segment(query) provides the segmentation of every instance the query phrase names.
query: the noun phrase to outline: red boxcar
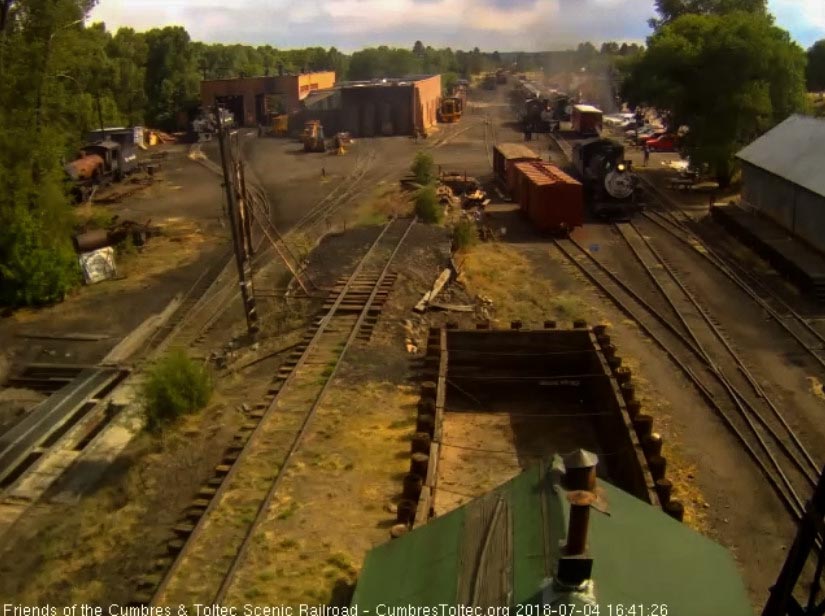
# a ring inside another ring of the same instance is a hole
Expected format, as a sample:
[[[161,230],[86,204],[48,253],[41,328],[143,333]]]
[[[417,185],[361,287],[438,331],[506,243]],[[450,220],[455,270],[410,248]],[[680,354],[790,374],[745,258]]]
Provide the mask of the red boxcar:
[[[520,177],[519,200],[522,209],[538,231],[554,233],[569,231],[584,224],[584,197],[582,184],[577,181],[552,164],[536,162],[521,162],[514,165]]]
[[[505,184],[508,190],[516,201],[517,197],[514,193],[515,176],[513,172],[513,164],[516,162],[532,160],[533,161],[539,161],[542,159],[537,154],[528,147],[520,143],[503,143],[495,146],[493,153],[493,161],[494,173],[501,182]]]

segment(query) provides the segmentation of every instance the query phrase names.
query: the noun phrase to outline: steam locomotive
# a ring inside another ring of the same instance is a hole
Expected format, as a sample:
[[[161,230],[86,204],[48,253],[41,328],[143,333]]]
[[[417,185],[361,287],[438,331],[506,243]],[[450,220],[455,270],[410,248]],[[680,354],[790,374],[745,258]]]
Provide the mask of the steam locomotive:
[[[559,123],[570,119],[570,97],[564,93],[553,90],[549,91],[543,91],[529,82],[525,82],[513,93],[516,100],[518,117],[523,131],[534,133],[548,133],[558,129]]]
[[[624,146],[618,142],[610,139],[595,138],[577,143],[573,146],[573,163],[584,184],[586,200],[595,216],[603,218],[627,218],[641,208],[639,182],[632,170],[631,162],[625,158]]]
[[[107,139],[102,141],[85,145],[81,149],[77,159],[66,164],[64,168],[67,178],[71,183],[71,191],[78,202],[85,202],[96,187],[115,181],[120,181],[138,167],[137,158],[135,146]]]

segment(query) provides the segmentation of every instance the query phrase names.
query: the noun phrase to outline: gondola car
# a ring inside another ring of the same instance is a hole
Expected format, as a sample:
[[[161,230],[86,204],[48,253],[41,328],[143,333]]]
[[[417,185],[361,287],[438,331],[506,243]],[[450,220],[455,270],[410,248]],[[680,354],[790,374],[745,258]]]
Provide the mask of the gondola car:
[[[639,184],[638,179],[632,170],[631,162],[626,159],[624,147],[619,142],[608,139],[595,138],[577,143],[573,146],[573,163],[584,185],[586,202],[595,216],[603,218],[627,218],[641,208]]]

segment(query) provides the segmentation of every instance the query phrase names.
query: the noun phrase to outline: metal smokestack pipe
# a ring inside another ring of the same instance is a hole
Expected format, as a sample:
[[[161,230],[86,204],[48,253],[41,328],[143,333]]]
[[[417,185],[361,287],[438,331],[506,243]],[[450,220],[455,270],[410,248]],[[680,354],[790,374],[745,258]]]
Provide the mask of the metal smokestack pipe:
[[[566,544],[564,551],[566,556],[577,556],[585,554],[586,550],[589,525],[589,517],[590,507],[595,500],[595,495],[591,492],[583,490],[579,490],[568,493],[567,497],[570,504],[570,510]]]
[[[596,482],[596,469],[598,462],[598,456],[584,449],[580,449],[563,457],[564,467],[565,465],[564,485],[566,489],[572,491],[581,490],[594,491]]]

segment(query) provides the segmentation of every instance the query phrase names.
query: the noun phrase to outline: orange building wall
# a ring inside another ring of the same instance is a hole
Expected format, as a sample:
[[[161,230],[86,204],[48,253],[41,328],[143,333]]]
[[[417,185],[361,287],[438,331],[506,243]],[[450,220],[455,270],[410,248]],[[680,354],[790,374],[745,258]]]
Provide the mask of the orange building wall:
[[[436,124],[437,120],[437,111],[439,107],[442,93],[441,76],[436,74],[435,76],[424,79],[415,83],[416,97],[416,126],[420,129],[427,130]]]
[[[244,126],[255,126],[257,121],[256,96],[276,94],[281,96],[288,113],[296,111],[300,108],[300,102],[313,90],[331,87],[335,85],[335,73],[330,71],[294,75],[272,76],[201,81],[201,101],[203,106],[210,107],[215,104],[216,97],[243,96],[243,116],[235,119]]]

